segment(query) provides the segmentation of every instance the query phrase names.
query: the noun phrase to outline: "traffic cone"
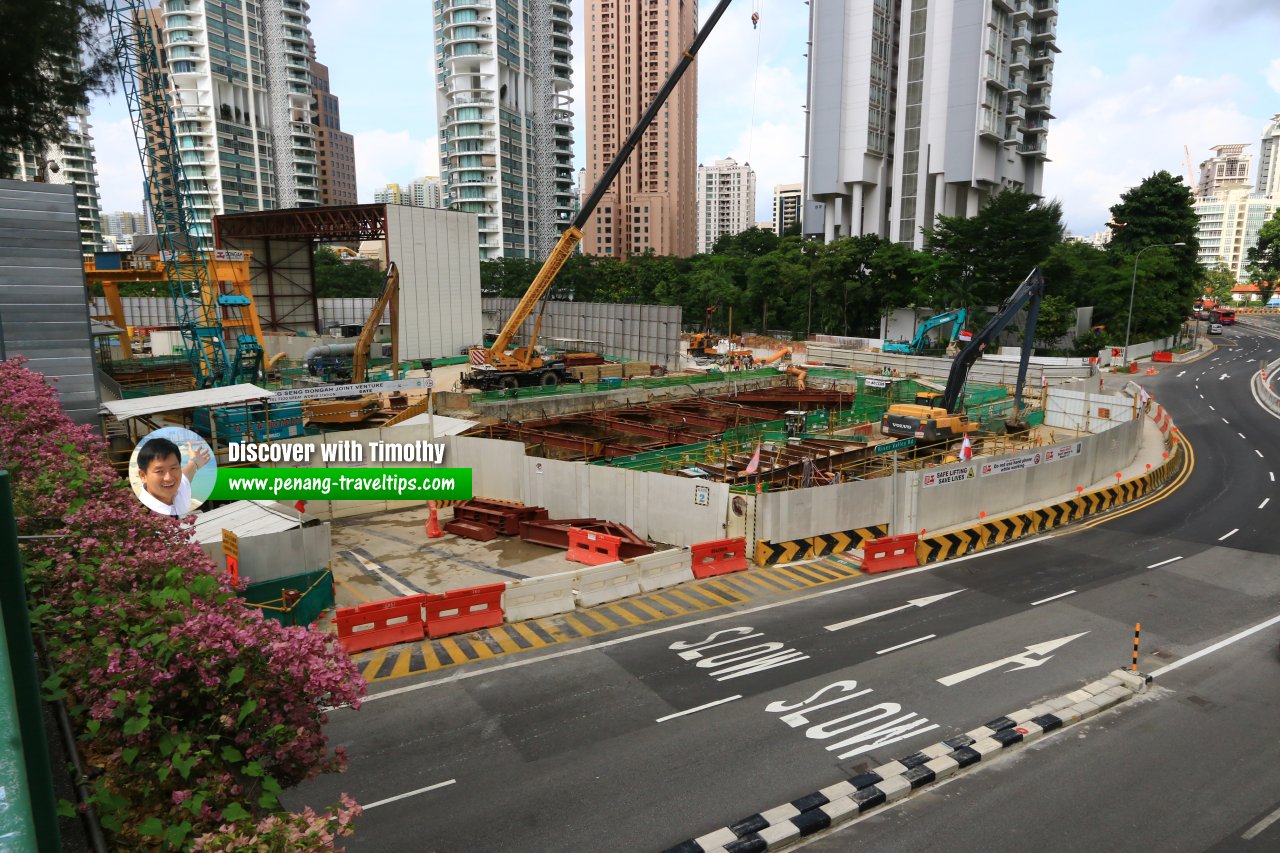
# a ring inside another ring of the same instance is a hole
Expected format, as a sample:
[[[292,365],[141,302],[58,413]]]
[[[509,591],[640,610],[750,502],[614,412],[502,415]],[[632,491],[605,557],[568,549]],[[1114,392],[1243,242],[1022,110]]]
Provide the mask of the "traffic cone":
[[[435,502],[433,501],[429,503],[429,515],[425,526],[425,530],[427,537],[433,539],[445,536],[438,523],[438,511]]]

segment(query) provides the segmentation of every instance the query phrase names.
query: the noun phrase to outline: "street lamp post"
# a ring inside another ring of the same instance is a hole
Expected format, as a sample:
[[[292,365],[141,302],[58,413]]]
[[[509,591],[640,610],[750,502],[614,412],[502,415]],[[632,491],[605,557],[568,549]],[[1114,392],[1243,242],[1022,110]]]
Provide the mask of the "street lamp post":
[[[1182,246],[1188,245],[1184,242],[1177,242],[1168,244],[1155,244],[1142,248],[1135,256],[1131,286],[1128,314],[1126,320],[1126,332],[1123,353],[1123,364],[1127,370],[1129,363],[1128,354],[1136,281],[1139,260],[1142,254],[1149,249]]]

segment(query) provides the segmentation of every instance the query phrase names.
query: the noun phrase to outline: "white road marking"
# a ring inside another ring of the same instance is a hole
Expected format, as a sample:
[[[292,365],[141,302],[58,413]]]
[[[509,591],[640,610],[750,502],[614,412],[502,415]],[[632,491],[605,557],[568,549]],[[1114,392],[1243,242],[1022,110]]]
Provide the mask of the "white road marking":
[[[1159,567],[1181,560],[1182,559],[1181,555],[1149,566],[1146,568],[1151,569]]]
[[[1229,425],[1230,422],[1225,418],[1222,418],[1223,423]]]
[[[932,639],[936,637],[936,634],[931,634],[923,637],[884,649],[876,652],[877,655],[881,655],[890,652]]]
[[[1243,439],[1245,439],[1247,440],[1244,434],[1239,432],[1238,431],[1238,435]]]
[[[1212,411],[1216,411],[1216,409],[1214,406],[1210,405],[1209,404],[1209,409]],[[1201,395],[1202,397],[1204,396],[1202,395]]]
[[[1220,381],[1229,378],[1229,374],[1224,372],[1219,378]]]
[[[1222,541],[1228,538],[1236,533],[1240,529],[1236,528],[1227,533],[1220,537],[1219,537],[1218,541]]]
[[[1177,374],[1175,378],[1179,378],[1183,376],[1186,372],[1185,369]]]
[[[1151,678],[1155,678],[1184,665],[1207,655],[1280,622],[1280,614],[1265,621],[1174,662],[1150,673]]]
[[[704,710],[742,698],[742,694],[729,697],[718,700],[693,708],[678,712],[656,719],[655,722],[660,723],[672,719],[691,714]]]
[[[1031,606],[1035,606],[1074,594],[1076,591],[1075,589],[1065,592],[1031,603]]]
[[[649,631],[533,657],[509,661],[493,666],[467,670],[456,668],[444,677],[366,695],[361,702],[365,703],[509,669],[521,667],[562,657],[595,651],[618,644],[645,639],[653,636],[730,619],[738,619],[756,612],[765,611],[892,580],[896,578],[933,570],[941,566],[951,566],[961,562],[1031,545],[1043,541],[1038,538],[1018,541],[997,549],[987,549],[949,560],[918,567],[883,573],[842,586],[816,591],[794,598],[654,629]]]
[[[1054,657],[1050,652],[1089,633],[1087,631],[1053,640],[1026,646],[1024,651],[1014,655],[974,667],[936,680],[945,686],[952,686],[1010,663],[1022,664],[1005,671],[1007,673],[1022,669],[1032,668],[1040,666]],[[1031,655],[1038,655],[1043,657],[1031,657]]]
[[[1280,819],[1280,807],[1268,815],[1240,836],[1244,840],[1250,840],[1265,830],[1272,824]]]
[[[1275,482],[1275,475],[1274,471],[1270,472],[1269,471],[1270,481]]]
[[[825,626],[827,631],[835,631],[877,618],[914,607],[923,607],[946,598],[963,591],[963,589],[959,589],[950,592],[928,597],[910,600],[904,605],[845,621]]]
[[[1199,395],[1200,399],[1204,399],[1204,395],[1202,394]]]
[[[456,779],[452,779],[422,788],[370,803],[362,804],[362,808],[366,810],[430,791],[448,786],[456,783]]]
[[[1269,502],[1270,498],[1265,498],[1259,506],[1258,509],[1263,509]]]
[[[1258,458],[1265,458],[1261,451],[1257,449],[1255,449],[1255,453],[1260,457]]]

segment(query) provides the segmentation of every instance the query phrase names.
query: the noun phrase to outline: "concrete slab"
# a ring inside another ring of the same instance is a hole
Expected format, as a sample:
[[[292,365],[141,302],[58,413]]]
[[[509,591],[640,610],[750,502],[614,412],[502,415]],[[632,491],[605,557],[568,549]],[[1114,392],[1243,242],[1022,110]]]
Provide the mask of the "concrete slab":
[[[565,559],[565,551],[521,541],[514,537],[500,537],[487,543],[448,534],[439,539],[427,539],[424,528],[426,508],[412,508],[340,519],[332,524],[331,562],[338,587],[337,606],[349,606],[419,592],[436,592],[573,571],[582,567]],[[441,525],[452,516],[447,509],[441,513]]]

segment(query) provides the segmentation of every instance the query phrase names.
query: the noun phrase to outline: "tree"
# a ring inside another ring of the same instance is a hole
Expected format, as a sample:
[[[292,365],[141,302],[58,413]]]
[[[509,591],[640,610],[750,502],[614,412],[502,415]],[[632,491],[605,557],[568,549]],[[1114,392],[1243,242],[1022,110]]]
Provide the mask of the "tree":
[[[40,154],[67,138],[67,117],[87,106],[90,93],[108,91],[118,66],[102,27],[107,13],[107,3],[90,0],[0,0],[0,92],[0,150],[21,150]],[[0,157],[0,177],[10,177],[16,169],[16,161]]]
[[[1266,304],[1270,299],[1280,278],[1280,209],[1277,213],[1260,228],[1256,245],[1248,250],[1247,257],[1249,280],[1257,284],[1262,304]]]
[[[1061,202],[1042,202],[1035,196],[1016,190],[1005,190],[991,197],[975,217],[938,216],[935,228],[924,230],[929,249],[937,258],[933,294],[935,304],[944,303],[952,307],[997,304],[1007,297],[1032,269],[1043,262],[1063,235]]]
[[[1235,276],[1220,258],[1218,262],[1212,269],[1205,272],[1202,290],[1203,294],[1223,303],[1231,302],[1232,292],[1237,283]]]
[[[334,249],[326,245],[321,244],[316,247],[315,258],[315,271],[316,291],[318,297],[378,297],[382,292],[385,282],[385,275],[376,269],[359,262],[343,262]]]
[[[1075,307],[1059,296],[1046,293],[1042,298],[1037,317],[1036,332],[1036,342],[1044,347],[1052,347],[1072,330],[1076,321]]]

